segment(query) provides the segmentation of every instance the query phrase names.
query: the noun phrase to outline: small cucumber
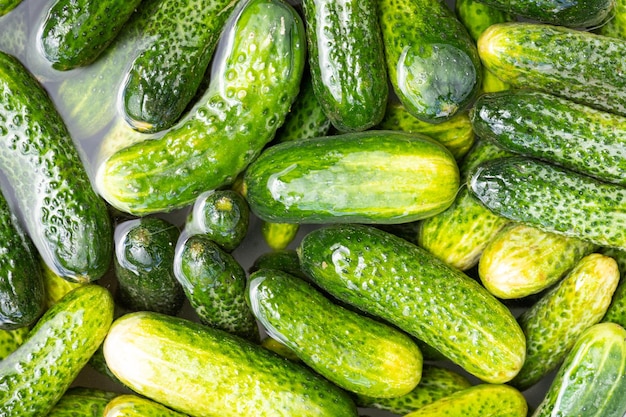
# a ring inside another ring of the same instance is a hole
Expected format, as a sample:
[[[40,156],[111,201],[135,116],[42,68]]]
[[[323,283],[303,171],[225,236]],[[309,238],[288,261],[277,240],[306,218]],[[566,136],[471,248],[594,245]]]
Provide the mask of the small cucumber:
[[[536,383],[559,365],[582,332],[600,321],[605,314],[619,280],[619,272],[614,259],[597,253],[593,253],[582,258],[562,281],[541,297],[539,301],[521,315],[518,320],[526,336],[526,359],[522,368],[510,384],[522,390],[529,388]]]
[[[287,360],[264,348],[225,332],[180,318],[167,316],[152,312],[136,312],[123,316],[115,321],[105,340],[104,352],[107,363],[116,376],[127,386],[140,394],[182,413],[200,417],[220,416],[225,417],[238,417],[245,415],[264,417],[283,415],[306,417],[358,417],[356,406],[345,392],[303,366]]]
[[[11,330],[0,330],[0,361],[4,359],[16,350],[20,346],[23,344],[30,330],[30,328],[26,326]]]
[[[3,417],[39,417],[48,413],[68,389],[104,339],[113,320],[113,301],[109,291],[95,284],[80,286],[69,293],[59,302],[48,310],[37,323],[24,343],[12,354],[0,362],[0,386],[4,386],[0,393],[0,401]]]
[[[397,96],[411,114],[424,121],[434,123],[445,121],[466,108],[478,92],[482,77],[482,67],[476,46],[463,25],[444,2],[437,0],[380,0],[378,4],[380,21],[390,82]]]
[[[326,226],[311,232],[304,237],[298,248],[302,268],[314,283],[335,297],[368,313],[381,318],[428,344],[471,374],[487,382],[502,383],[511,380],[521,368],[525,355],[525,340],[523,332],[508,309],[473,279],[422,249],[400,238],[370,226],[346,225]]]
[[[69,388],[46,417],[103,417],[103,413],[108,402],[120,394],[108,391],[104,391],[99,389],[76,386]]]
[[[294,240],[300,228],[299,223],[284,223],[262,222],[261,231],[265,241],[270,248],[274,250],[283,250]]]
[[[453,201],[459,186],[458,167],[452,154],[442,145],[423,135],[392,131],[369,130],[326,137],[312,138],[275,145],[265,150],[247,169],[244,179],[245,194],[252,212],[265,221],[288,223],[320,223],[343,222],[376,223],[401,223],[413,221],[439,213],[449,206]]]
[[[292,6],[281,0],[246,0],[232,13],[219,44],[208,90],[189,113],[170,129],[158,134],[139,133],[121,123],[112,128],[103,140],[95,181],[99,192],[114,208],[133,214],[144,214],[169,211],[191,204],[201,193],[232,182],[261,151],[272,138],[285,117],[298,92],[305,59],[306,44],[302,20]]]
[[[422,354],[410,337],[394,328],[338,306],[305,281],[280,271],[267,269],[255,272],[251,275],[248,283],[247,300],[255,316],[263,326],[269,335],[285,344],[306,364],[321,375],[345,390],[358,394],[386,398],[404,395],[413,390],[420,380],[423,362]]]
[[[557,372],[543,400],[532,415],[534,417],[551,417],[577,415],[588,417],[622,417],[626,412],[626,403],[623,397],[623,393],[626,388],[626,331],[621,326],[611,323],[601,323],[590,327],[580,335]]]
[[[186,417],[186,415],[170,409],[158,403],[145,398],[130,394],[121,395],[111,400],[103,411],[98,417]]]

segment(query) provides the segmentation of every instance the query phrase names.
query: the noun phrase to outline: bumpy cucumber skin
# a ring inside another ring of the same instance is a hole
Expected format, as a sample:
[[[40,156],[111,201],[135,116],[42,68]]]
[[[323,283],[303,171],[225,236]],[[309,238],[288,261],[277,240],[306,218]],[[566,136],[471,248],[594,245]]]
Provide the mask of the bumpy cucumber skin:
[[[55,69],[64,71],[88,65],[97,59],[102,52],[114,39],[139,4],[141,0],[109,0],[105,1],[77,0],[56,0],[50,7],[42,24],[41,31],[38,35],[39,46],[42,53]]]
[[[388,97],[387,73],[382,38],[375,0],[304,0],[302,4],[306,22],[309,59],[313,88],[321,106],[335,128],[342,132],[363,131],[377,124],[383,117]]]
[[[221,52],[215,58],[216,66],[208,90],[188,116],[162,135],[140,134],[122,126],[109,132],[112,137],[104,139],[104,159],[98,169],[96,176],[97,189],[112,206],[132,214],[144,214],[170,211],[190,204],[203,192],[232,182],[260,152],[273,137],[278,126],[282,124],[290,106],[297,95],[305,60],[306,44],[302,20],[293,8],[280,0],[251,0],[243,3],[241,10],[232,14],[233,18],[220,42]],[[106,142],[120,137],[125,144],[137,142],[109,155]],[[250,82],[251,75],[256,82]],[[240,51],[252,51],[246,54]]]
[[[8,356],[15,351],[18,347],[22,345],[27,335],[30,330],[29,327],[22,327],[12,330],[0,330],[0,361]]]
[[[626,117],[597,110],[550,94],[529,90],[512,90],[503,92],[482,95],[476,101],[470,112],[470,119],[474,130],[479,137],[494,141],[497,145],[511,152],[541,159],[608,182],[626,185]]]
[[[220,416],[227,417],[238,417],[242,415],[252,415],[262,417],[273,416],[332,417],[357,417],[356,406],[346,393],[303,366],[287,360],[264,348],[222,331],[183,319],[150,312],[139,312],[126,315],[115,321],[105,341],[104,352],[107,363],[119,379],[138,393],[183,413],[200,417]]]
[[[414,116],[426,122],[437,123],[448,119],[458,112],[466,108],[478,92],[482,76],[482,67],[476,46],[463,25],[444,2],[428,0],[383,0],[378,3],[380,21],[390,82],[398,98]]]
[[[103,413],[109,401],[119,395],[115,392],[105,391],[93,388],[77,387],[73,387],[68,389],[65,393],[46,417],[103,417]]]
[[[472,385],[468,379],[456,372],[445,368],[432,365],[424,365],[422,371],[422,376],[419,383],[412,391],[405,395],[393,398],[378,398],[359,395],[356,398],[356,402],[359,407],[374,408],[391,412],[395,414],[404,415],[416,410],[439,399],[461,390],[468,388]]]
[[[497,297],[503,299],[521,298],[538,293],[554,284],[568,272],[585,256],[591,253],[596,247],[591,243],[574,238],[547,232],[521,224],[515,223],[507,226],[489,241],[480,258],[478,270],[479,276],[484,286]]]
[[[121,305],[130,310],[137,311],[143,310],[156,311],[165,314],[175,315],[181,310],[185,297],[182,287],[174,275],[173,267],[176,245],[180,232],[178,227],[166,220],[154,217],[148,217],[125,221],[118,224],[115,229],[115,248],[114,267],[118,285],[115,296]]]
[[[607,37],[588,32],[552,25],[524,22],[497,23],[489,27],[478,40],[478,51],[485,68],[515,88],[528,88],[560,96],[604,111],[626,115],[626,83],[621,70],[622,57],[626,54],[626,40]]]
[[[455,12],[459,20],[463,23],[472,39],[476,42],[484,31],[493,24],[507,22],[514,20],[514,18],[511,14],[482,2],[474,0],[457,0],[455,3]]]
[[[109,291],[95,284],[82,286],[68,293],[62,300],[47,311],[32,330],[26,342],[19,347],[15,352],[0,362],[0,385],[6,388],[0,392],[0,401],[4,417],[38,417],[47,414],[67,390],[98,347],[102,343],[113,320],[113,301]]]
[[[554,378],[543,400],[532,416],[537,417],[555,417],[565,415],[582,415],[586,417],[622,417],[626,412],[626,404],[623,398],[623,393],[626,388],[626,331],[619,325],[612,323],[604,323],[594,325],[588,329],[577,339]]]
[[[384,398],[404,395],[413,390],[420,380],[423,362],[421,352],[410,337],[394,328],[336,305],[305,281],[278,270],[260,270],[251,275],[248,283],[247,300],[255,316],[271,336],[284,343],[308,366],[340,387],[354,393],[371,396],[376,395]]]
[[[258,328],[254,317],[245,300],[246,288],[246,275],[245,271],[234,257],[223,250],[208,237],[200,235],[188,235],[183,233],[177,245],[173,266],[175,276],[180,283],[191,305],[203,323],[254,341],[259,341]]]
[[[524,157],[509,157],[483,163],[474,170],[468,181],[468,186],[472,193],[490,210],[505,217],[546,231],[586,240],[600,246],[626,248],[626,219],[623,215],[623,209],[626,205],[626,189],[618,185],[601,182],[593,178],[572,172],[548,163]]]
[[[447,396],[406,415],[405,417],[437,417],[441,416],[464,417],[527,417],[528,405],[523,395],[514,388],[507,385],[495,384],[478,384],[464,390],[459,391]]]
[[[392,224],[413,221],[436,214],[446,209],[453,201],[459,186],[458,167],[452,155],[444,146],[425,136],[403,132],[371,130],[277,144],[267,149],[246,170],[244,181],[245,194],[252,212],[265,221],[288,223],[321,223],[344,222]]]
[[[0,1],[0,16],[4,16],[5,15],[11,11],[20,4],[22,0],[4,0]]]
[[[24,220],[26,229],[42,257],[51,268],[60,275],[74,281],[88,281],[100,278],[108,269],[112,256],[112,229],[107,209],[104,203],[94,190],[78,152],[63,122],[50,98],[38,82],[18,60],[0,52],[0,138],[3,144],[0,154],[0,164],[15,195],[16,205]]]
[[[428,344],[473,375],[487,382],[500,383],[513,379],[523,364],[525,353],[525,337],[510,311],[474,280],[456,269],[449,266],[424,250],[402,239],[369,226],[357,225],[331,225],[312,231],[304,237],[298,249],[302,270],[320,287],[337,298],[373,315],[384,319]]]
[[[518,320],[526,336],[526,359],[521,370],[510,383],[521,390],[529,388],[558,366],[583,331],[600,321],[606,312],[619,280],[619,272],[615,261],[611,258],[594,252],[581,259],[563,280],[541,297],[539,301],[521,315]]]
[[[130,394],[119,396],[108,403],[105,410],[97,417],[186,417],[186,415],[175,411],[149,399]]]

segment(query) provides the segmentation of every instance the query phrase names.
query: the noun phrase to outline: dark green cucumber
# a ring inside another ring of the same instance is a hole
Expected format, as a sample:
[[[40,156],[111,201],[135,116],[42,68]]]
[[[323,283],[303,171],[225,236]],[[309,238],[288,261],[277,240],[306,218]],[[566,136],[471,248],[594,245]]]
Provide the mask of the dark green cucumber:
[[[238,417],[245,415],[264,417],[283,415],[306,417],[357,417],[356,406],[346,393],[302,365],[290,361],[260,346],[225,332],[183,319],[150,312],[138,312],[126,315],[115,321],[105,341],[104,352],[107,363],[111,369],[124,384],[140,394],[180,412],[199,417],[219,416],[226,417]]]
[[[551,417],[573,415],[578,415],[586,417],[622,417],[626,412],[626,403],[623,398],[623,393],[626,388],[626,331],[621,326],[611,323],[604,323],[594,325],[581,334],[569,352],[554,378],[543,400],[532,415],[534,417]]]
[[[0,16],[3,16],[7,14],[20,4],[23,0],[3,0],[1,1],[0,2]]]
[[[142,0],[56,0],[46,9],[46,16],[38,33],[39,49],[55,69],[64,71],[88,65],[95,61],[109,44],[113,41]]]
[[[0,385],[4,387],[0,392],[0,401],[3,417],[39,417],[48,413],[68,389],[106,336],[113,318],[113,301],[109,291],[95,284],[88,284],[80,287],[67,294],[61,301],[46,311],[29,334],[27,341],[9,356],[0,362]]]
[[[411,114],[424,121],[434,123],[441,122],[450,118],[467,107],[479,90],[482,76],[482,66],[474,42],[463,25],[445,3],[437,0],[380,0],[378,4],[380,21],[390,82],[397,96]]]
[[[302,4],[306,23],[310,67],[315,94],[323,110],[335,128],[342,132],[363,131],[377,124],[383,117],[388,97],[387,72],[382,39],[375,0],[304,0]]]
[[[286,345],[306,364],[318,373],[345,390],[358,394],[386,398],[404,395],[413,390],[420,380],[423,362],[422,354],[410,337],[396,329],[335,304],[305,281],[281,271],[268,269],[257,271],[251,275],[248,283],[247,300],[255,316],[271,336]]]
[[[476,168],[467,183],[472,193],[490,210],[512,220],[536,227],[542,230],[586,240],[600,246],[626,248],[626,219],[623,214],[626,203],[626,188],[618,185],[601,182],[593,178],[560,168],[554,165],[524,157],[510,157],[487,162]]]
[[[103,411],[98,417],[186,417],[186,415],[175,411],[149,399],[130,394],[121,395],[111,400]]]
[[[109,401],[119,395],[118,393],[91,388],[77,386],[69,388],[46,417],[103,417],[103,413]]]
[[[295,238],[300,228],[299,223],[284,223],[262,222],[261,231],[265,241],[270,248],[274,250],[281,250],[286,248]]]
[[[292,275],[303,279],[307,279],[300,267],[299,259],[296,251],[291,249],[283,249],[285,250],[280,250],[263,253],[255,259],[249,270],[249,274],[255,272],[261,269],[271,269],[283,271]]]
[[[478,41],[478,49],[480,57],[486,69],[515,88],[528,88],[556,95],[609,112],[626,115],[626,79],[622,74],[621,66],[622,58],[626,53],[626,40],[602,36],[589,32],[553,25],[525,22],[512,22],[491,25],[482,35]]]
[[[470,112],[471,123],[475,132],[480,137],[494,141],[497,145],[511,152],[544,160],[605,181],[626,185],[626,117],[594,109],[550,94],[529,90],[511,90],[490,94],[485,94],[478,98]]]
[[[20,346],[23,344],[30,329],[30,328],[26,326],[11,330],[0,330],[0,361],[4,359],[16,350]]]
[[[236,259],[207,237],[202,235],[188,235],[183,233],[178,242],[173,266],[175,276],[180,283],[191,305],[194,309],[202,323],[206,324],[254,341],[259,341],[259,334],[257,325],[253,315],[245,301],[245,291],[247,279],[245,271]]]
[[[526,336],[526,359],[522,368],[510,384],[524,391],[538,382],[561,363],[578,338],[586,329],[599,322],[605,314],[619,280],[619,272],[615,261],[611,258],[594,252],[580,260],[561,282],[542,296],[539,301],[521,315],[518,320]]]
[[[207,236],[227,252],[231,252],[239,246],[248,232],[250,212],[247,202],[238,192],[231,190],[213,190],[202,194],[197,198],[186,220],[185,229],[189,234],[202,234]]]
[[[421,248],[393,235],[369,226],[357,225],[331,225],[312,231],[304,237],[298,249],[302,268],[314,283],[337,298],[375,316],[382,318],[426,343],[473,375],[487,382],[502,383],[511,380],[521,368],[525,355],[525,339],[521,329],[508,309],[472,278],[445,263]]]
[[[282,123],[298,91],[305,60],[306,45],[302,20],[292,6],[280,0],[245,0],[231,17],[216,53],[209,88],[192,110],[172,128],[160,134],[142,134],[120,123],[107,134],[100,150],[102,159],[96,174],[97,189],[112,206],[129,213],[140,214],[168,211],[191,204],[201,193],[232,182],[261,151]]]
[[[106,205],[94,190],[77,149],[52,101],[40,84],[16,58],[0,52],[0,170],[4,173],[15,196],[16,206],[24,220],[25,228],[41,255],[49,266],[60,275],[74,281],[87,281],[100,278],[108,269],[112,256],[112,229]]]
[[[446,209],[453,201],[459,186],[458,168],[453,156],[444,146],[425,136],[403,132],[371,130],[360,132],[282,143],[268,148],[247,168],[244,180],[245,194],[252,212],[265,221],[288,223],[324,223],[331,222],[398,223],[409,222],[433,215]]]
[[[116,299],[124,307],[132,311],[149,310],[174,315],[181,310],[185,297],[182,287],[175,276],[173,268],[176,246],[180,233],[178,227],[166,220],[154,217],[145,217],[120,223],[116,226],[114,239],[115,247],[114,267],[118,285],[116,291]]]

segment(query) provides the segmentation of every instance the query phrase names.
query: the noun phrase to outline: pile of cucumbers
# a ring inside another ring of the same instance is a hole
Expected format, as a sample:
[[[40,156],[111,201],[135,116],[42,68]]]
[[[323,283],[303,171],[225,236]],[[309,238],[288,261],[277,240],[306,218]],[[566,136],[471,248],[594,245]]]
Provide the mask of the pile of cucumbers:
[[[626,410],[626,238],[626,5],[623,0],[455,0],[208,0],[46,0],[0,1],[0,417],[276,416],[321,417],[393,416],[624,417]]]

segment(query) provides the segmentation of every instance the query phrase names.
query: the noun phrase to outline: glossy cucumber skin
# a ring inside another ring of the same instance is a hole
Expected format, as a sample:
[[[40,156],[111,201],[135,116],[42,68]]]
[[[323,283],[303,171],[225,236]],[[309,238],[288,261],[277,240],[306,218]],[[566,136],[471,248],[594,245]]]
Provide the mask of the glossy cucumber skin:
[[[307,39],[313,88],[321,106],[335,128],[342,132],[363,131],[377,124],[383,117],[388,97],[387,73],[382,38],[377,12],[377,4],[375,0],[304,0],[302,3],[307,31]]]
[[[511,22],[491,25],[478,39],[478,51],[485,68],[515,88],[528,88],[553,94],[602,110],[626,116],[626,82],[620,71],[615,71],[621,64],[621,58],[626,52],[626,40],[602,36],[589,32],[551,25],[525,22]]]
[[[537,417],[555,417],[563,415],[580,415],[586,417],[622,417],[626,411],[626,404],[622,394],[626,386],[626,331],[619,325],[612,323],[603,323],[594,325],[581,334],[561,365],[548,390],[543,400],[532,416]]]
[[[395,397],[404,395],[414,389],[421,379],[423,359],[420,350],[410,337],[394,328],[338,306],[305,281],[278,270],[260,270],[250,276],[246,297],[253,313],[271,336],[285,344],[307,365],[343,389],[359,394],[384,397]]]
[[[10,12],[22,2],[22,0],[2,0],[0,3],[0,16],[3,16]]]
[[[468,185],[471,192],[490,210],[507,218],[550,232],[578,238],[602,246],[626,248],[626,220],[622,214],[626,203],[626,189],[618,185],[601,182],[593,178],[572,172],[548,163],[524,157],[509,157],[487,162],[477,167],[469,178]]]
[[[112,42],[142,0],[108,0],[104,1],[82,0],[56,0],[51,5],[42,24],[38,38],[40,50],[55,69],[64,71],[88,65],[95,61],[106,47]]]
[[[31,331],[26,342],[0,363],[0,384],[7,389],[0,391],[0,402],[3,406],[3,417],[38,417],[47,414],[67,390],[104,339],[113,319],[113,301],[109,291],[93,283],[78,288],[69,293],[58,303],[46,312]]]
[[[518,319],[526,337],[526,360],[521,370],[510,383],[522,391],[529,388],[558,366],[577,339],[586,329],[599,322],[605,314],[619,280],[619,273],[616,263],[612,258],[597,253],[593,253],[580,260],[564,279],[542,296],[540,300],[523,313]]]
[[[125,315],[115,321],[105,341],[104,352],[107,363],[120,380],[138,393],[183,413],[201,417],[208,417],[218,415],[225,417],[238,417],[242,415],[269,416],[335,417],[358,416],[356,406],[346,393],[306,368],[281,357],[259,346],[225,332],[183,319],[150,312],[138,312]]]
[[[14,192],[16,205],[24,220],[25,228],[46,263],[58,274],[75,281],[90,281],[100,278],[108,269],[112,255],[112,229],[106,205],[94,190],[82,161],[64,123],[45,90],[20,62],[8,55],[0,52],[0,139],[3,145],[0,152],[0,169],[6,174],[8,182]]]
[[[97,417],[186,417],[186,415],[170,409],[158,403],[146,398],[131,394],[121,395],[109,402],[103,412]]]
[[[68,389],[65,393],[46,417],[103,417],[103,413],[108,402],[117,396],[117,393],[93,388],[79,387],[73,387]]]
[[[458,112],[466,108],[478,92],[482,76],[482,67],[476,46],[465,28],[452,11],[444,2],[433,0],[380,0],[378,5],[389,78],[396,94],[400,100],[414,116],[426,122],[437,123],[448,119]]]
[[[290,106],[297,94],[304,65],[306,46],[302,21],[293,8],[280,0],[251,0],[243,3],[228,24],[219,46],[209,88],[189,114],[170,129],[158,135],[142,134],[120,124],[110,131],[101,147],[102,159],[96,174],[97,189],[111,205],[122,211],[133,214],[144,214],[169,211],[192,203],[202,192],[217,188],[233,181],[260,152],[265,144],[271,140],[278,126],[282,124]],[[251,83],[249,76],[254,76],[256,81]],[[253,50],[248,54],[240,54],[246,50]]]
[[[626,117],[594,109],[550,94],[529,90],[512,90],[490,94],[486,94],[479,97],[470,111],[470,119],[474,130],[480,137],[494,141],[499,146],[511,152],[544,160],[599,179],[603,181],[626,185]]]
[[[424,250],[398,237],[369,226],[357,225],[331,225],[312,231],[304,237],[298,249],[302,268],[314,283],[335,297],[364,311],[387,321],[435,348],[442,354],[475,376],[487,382],[501,383],[512,379],[523,365],[525,353],[525,340],[521,329],[507,308],[470,277],[444,263]]]
[[[336,222],[385,223],[389,224],[409,222],[441,212],[453,202],[459,185],[458,168],[455,159],[444,146],[425,136],[401,132],[373,130],[283,143],[268,148],[246,170],[244,181],[245,195],[252,212],[265,221],[288,223],[325,223]]]

